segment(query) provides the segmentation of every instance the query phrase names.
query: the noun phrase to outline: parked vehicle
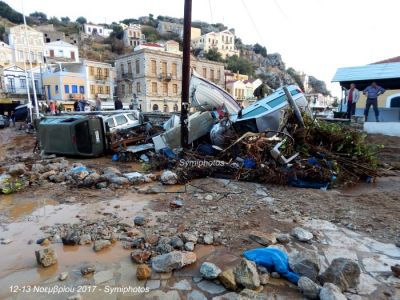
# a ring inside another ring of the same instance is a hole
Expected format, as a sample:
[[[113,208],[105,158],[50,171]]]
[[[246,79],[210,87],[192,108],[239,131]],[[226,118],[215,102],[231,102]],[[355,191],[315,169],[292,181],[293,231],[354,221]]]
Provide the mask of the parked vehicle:
[[[3,115],[0,115],[0,128],[2,128],[9,127],[10,125],[10,121],[8,117]]]
[[[15,108],[15,121],[18,122],[22,122],[26,120],[29,114],[29,112],[28,105],[26,104],[22,105],[20,105]]]
[[[105,119],[105,121],[107,124],[111,133],[117,130],[124,129],[132,128],[138,126],[142,124],[142,122],[139,111],[130,111],[132,112],[122,113],[118,113],[110,116]]]

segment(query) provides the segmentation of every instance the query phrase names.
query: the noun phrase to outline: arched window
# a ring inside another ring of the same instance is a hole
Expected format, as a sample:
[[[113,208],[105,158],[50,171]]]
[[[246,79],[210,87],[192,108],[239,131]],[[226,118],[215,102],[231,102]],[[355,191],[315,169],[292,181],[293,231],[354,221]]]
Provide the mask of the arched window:
[[[153,107],[153,111],[158,111],[159,109],[157,104],[154,104]]]
[[[174,112],[177,112],[178,110],[178,104],[175,103],[173,108]]]
[[[165,104],[163,110],[165,112],[169,112],[169,108],[167,104]]]

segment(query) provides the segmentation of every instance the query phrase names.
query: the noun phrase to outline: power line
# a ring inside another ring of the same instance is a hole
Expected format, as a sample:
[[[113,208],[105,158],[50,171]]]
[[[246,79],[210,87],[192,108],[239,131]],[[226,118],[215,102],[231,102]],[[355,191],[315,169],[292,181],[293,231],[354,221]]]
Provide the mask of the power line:
[[[286,15],[284,11],[276,0],[273,0],[273,1],[275,5],[283,16],[284,16],[284,18],[288,20],[289,19],[287,15]]]
[[[250,20],[251,20],[253,26],[257,34],[260,39],[261,42],[265,45],[265,44],[261,35],[254,20],[253,19],[248,8],[245,3],[244,0],[241,0],[242,3]]]
[[[211,0],[209,0],[209,7],[211,19],[211,24],[214,24],[213,12],[212,11]]]

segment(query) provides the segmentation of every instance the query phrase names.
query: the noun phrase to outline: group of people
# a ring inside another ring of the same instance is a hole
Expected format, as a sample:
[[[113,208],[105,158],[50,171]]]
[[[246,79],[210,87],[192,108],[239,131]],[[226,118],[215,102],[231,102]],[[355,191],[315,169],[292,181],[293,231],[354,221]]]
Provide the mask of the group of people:
[[[372,82],[372,84],[366,87],[362,92],[367,97],[364,111],[365,121],[367,121],[370,108],[372,105],[375,115],[376,121],[379,122],[378,98],[378,96],[382,95],[386,90],[380,86],[375,83],[377,82]],[[356,86],[353,82],[350,86],[351,89],[345,90],[346,94],[347,112],[346,114],[348,118],[355,114],[356,103],[359,101],[361,92],[356,88]]]

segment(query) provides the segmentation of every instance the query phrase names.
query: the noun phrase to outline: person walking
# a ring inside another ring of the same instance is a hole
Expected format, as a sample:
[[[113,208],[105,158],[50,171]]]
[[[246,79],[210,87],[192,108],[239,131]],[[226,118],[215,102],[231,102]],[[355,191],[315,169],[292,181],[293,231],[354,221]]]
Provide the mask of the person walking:
[[[370,108],[372,104],[375,114],[376,122],[379,122],[379,115],[378,104],[377,99],[378,101],[378,96],[384,93],[385,89],[380,86],[377,85],[376,82],[372,82],[372,84],[366,88],[364,89],[363,94],[367,96],[366,105],[364,113],[365,117],[365,121],[367,121]]]
[[[13,126],[14,127],[15,127],[16,119],[15,113],[16,112],[12,111],[10,116]]]
[[[360,93],[358,89],[356,87],[354,83],[352,83],[349,90],[346,90],[346,94],[347,110],[347,117],[350,119],[355,113],[356,104],[358,101],[360,97]]]

